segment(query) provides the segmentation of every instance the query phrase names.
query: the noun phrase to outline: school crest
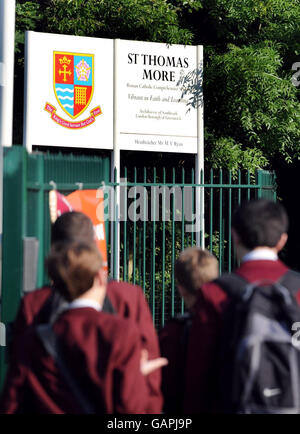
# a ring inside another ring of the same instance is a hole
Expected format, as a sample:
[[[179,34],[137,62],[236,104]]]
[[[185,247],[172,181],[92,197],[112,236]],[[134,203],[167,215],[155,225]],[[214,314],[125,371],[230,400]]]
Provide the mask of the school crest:
[[[62,110],[68,115],[68,117],[74,120],[84,112],[88,107],[92,99],[94,90],[94,54],[88,54],[53,51],[53,83],[54,93],[57,101]],[[44,109],[51,114],[54,121],[65,127],[75,129],[87,126],[95,121],[95,117],[102,113],[100,105],[89,112],[91,116],[83,121],[77,122],[73,122],[63,119],[56,114],[56,108],[51,104],[47,103]]]

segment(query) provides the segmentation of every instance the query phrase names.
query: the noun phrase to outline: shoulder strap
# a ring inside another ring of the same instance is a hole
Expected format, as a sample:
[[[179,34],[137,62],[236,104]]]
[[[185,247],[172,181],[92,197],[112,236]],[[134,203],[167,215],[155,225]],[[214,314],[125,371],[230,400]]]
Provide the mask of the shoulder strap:
[[[84,414],[95,414],[96,412],[94,407],[84,395],[80,389],[77,383],[70,373],[63,359],[59,346],[58,338],[53,329],[51,324],[42,324],[38,326],[37,325],[36,330],[37,334],[48,354],[54,359],[64,379],[70,388],[79,405],[81,409]]]
[[[45,302],[42,306],[39,312],[40,319],[41,319],[44,324],[45,321],[45,323],[49,321],[51,316],[53,312],[53,307],[54,303],[55,295],[54,289],[52,288],[50,296],[47,298]]]
[[[66,301],[60,293],[52,287],[52,290],[50,296],[48,297],[38,313],[38,323],[47,323],[52,321],[56,316],[56,314],[59,310],[61,305],[63,305]]]
[[[112,314],[116,314],[116,312],[108,296],[106,294],[104,301],[102,311],[108,313]]]
[[[221,287],[229,296],[234,297],[240,297],[242,293],[244,288],[246,287],[249,282],[246,279],[235,273],[224,273],[223,275],[213,281],[213,283],[215,283]]]
[[[288,270],[279,281],[280,284],[286,288],[295,296],[298,291],[300,290],[300,273],[296,272],[292,270]]]

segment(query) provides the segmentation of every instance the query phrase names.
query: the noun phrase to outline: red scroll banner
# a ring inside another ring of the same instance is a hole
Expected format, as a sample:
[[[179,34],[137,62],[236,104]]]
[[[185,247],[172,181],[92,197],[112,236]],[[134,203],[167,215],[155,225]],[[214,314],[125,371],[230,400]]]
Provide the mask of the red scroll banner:
[[[90,125],[95,122],[95,118],[102,113],[100,106],[98,106],[89,112],[92,115],[84,120],[76,122],[71,122],[62,118],[56,114],[56,110],[57,110],[54,106],[49,103],[46,103],[44,109],[51,114],[51,119],[58,124],[66,128],[71,129],[79,129],[84,128]]]
[[[107,255],[104,218],[104,198],[103,191],[99,190],[78,190],[66,196],[63,195],[55,190],[49,191],[49,205],[51,222],[54,223],[57,218],[65,212],[74,211],[80,211],[90,218],[94,226],[96,243],[102,255],[104,266],[108,271],[107,260]]]

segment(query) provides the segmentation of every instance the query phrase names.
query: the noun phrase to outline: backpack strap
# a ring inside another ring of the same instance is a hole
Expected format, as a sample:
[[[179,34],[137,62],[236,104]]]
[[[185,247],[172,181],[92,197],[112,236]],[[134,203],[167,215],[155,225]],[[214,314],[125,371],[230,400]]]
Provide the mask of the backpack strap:
[[[225,273],[220,277],[213,281],[222,288],[227,294],[231,296],[236,297],[240,296],[246,286],[249,282],[241,276],[235,273]],[[300,273],[292,270],[288,270],[277,282],[287,289],[295,296],[298,291],[300,291]]]
[[[300,273],[297,272],[292,270],[288,270],[278,282],[279,283],[284,287],[288,289],[293,295],[294,296],[296,296],[297,292],[300,291]]]
[[[39,318],[39,321],[43,323],[48,323],[55,309],[54,307],[57,303],[57,300],[59,296],[56,292],[54,288],[51,288],[51,293],[50,295],[42,306],[38,314]]]
[[[55,361],[59,370],[70,389],[72,393],[77,401],[81,409],[84,414],[95,414],[96,412],[94,407],[80,389],[75,379],[71,374],[66,365],[62,355],[57,335],[55,333],[51,324],[41,324],[36,327],[36,332],[45,349],[48,353]]]
[[[239,275],[235,273],[224,273],[223,275],[213,281],[213,283],[217,284],[219,286],[231,297],[238,298],[236,297],[240,298],[243,292],[243,291],[249,283],[246,279]]]
[[[112,314],[116,314],[116,311],[111,302],[108,296],[106,294],[104,301],[102,311],[106,313]]]

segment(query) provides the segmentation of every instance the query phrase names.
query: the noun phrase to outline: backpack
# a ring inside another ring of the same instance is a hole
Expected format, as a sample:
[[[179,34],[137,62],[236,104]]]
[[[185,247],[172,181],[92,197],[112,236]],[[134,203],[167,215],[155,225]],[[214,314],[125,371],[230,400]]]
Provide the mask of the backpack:
[[[215,281],[229,296],[229,305],[225,310],[220,349],[220,411],[228,413],[300,413],[300,345],[292,339],[294,332],[292,328],[293,324],[300,321],[300,308],[294,296],[300,287],[300,274],[289,270],[280,280],[274,281],[267,280],[250,283],[237,274],[230,274],[224,275]]]

